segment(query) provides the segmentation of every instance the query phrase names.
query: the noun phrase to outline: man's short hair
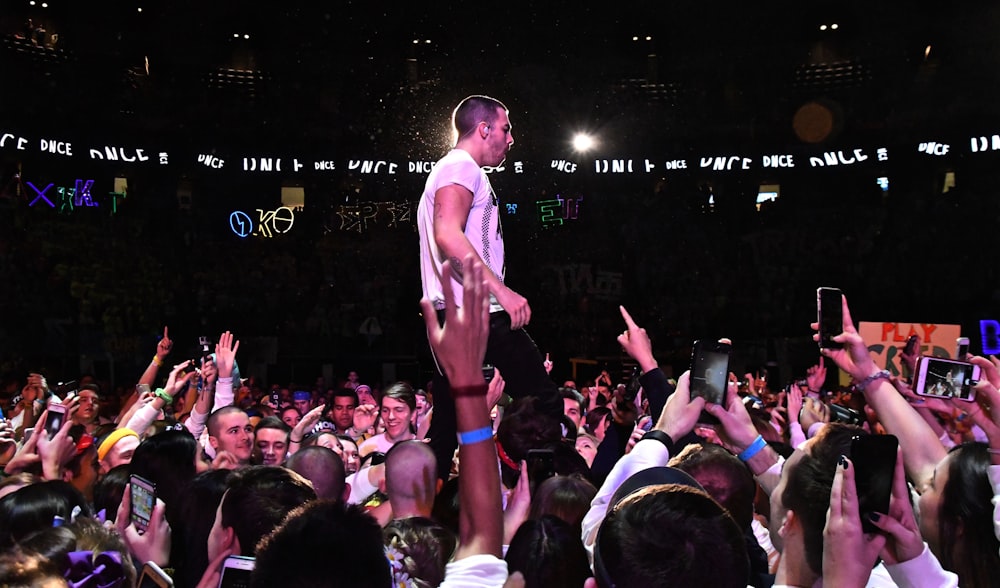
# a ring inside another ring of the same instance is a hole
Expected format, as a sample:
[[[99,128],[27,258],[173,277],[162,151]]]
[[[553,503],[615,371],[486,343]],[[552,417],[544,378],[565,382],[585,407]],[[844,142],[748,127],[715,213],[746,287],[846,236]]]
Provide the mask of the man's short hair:
[[[405,403],[411,411],[416,410],[416,403],[414,390],[408,383],[402,382],[397,382],[387,389],[382,396],[380,403],[389,398]]]
[[[343,460],[329,448],[321,446],[313,445],[301,449],[289,457],[285,464],[287,468],[299,474],[311,482],[319,499],[343,500],[346,483],[346,474]]]
[[[746,588],[749,576],[749,565],[743,534],[729,513],[713,499],[687,474],[670,467],[656,467],[640,471],[632,476],[615,492],[609,509],[600,527],[594,549],[594,565],[595,577],[602,588],[642,586],[646,587],[693,586],[697,585]]]
[[[391,581],[390,567],[385,555],[381,528],[375,519],[363,507],[330,500],[317,500],[293,510],[284,522],[262,541],[256,553],[255,569],[251,576],[250,588],[271,588],[275,586],[337,586],[341,588],[366,588],[372,586],[389,586]]]
[[[678,454],[670,459],[668,465],[684,471],[697,480],[707,493],[728,510],[741,529],[748,529],[752,521],[757,486],[752,474],[745,464],[730,451],[719,445],[711,443],[695,443],[688,445]]]
[[[359,404],[359,397],[355,389],[350,388],[346,387],[341,387],[343,388],[335,389],[331,398],[342,397],[349,397],[353,399],[355,407]]]
[[[573,388],[565,387],[561,387],[558,389],[560,396],[564,399],[571,399],[576,401],[579,405],[579,409],[581,417],[585,414],[585,400],[582,394]]]
[[[453,112],[453,126],[460,138],[474,130],[480,122],[492,123],[497,119],[498,110],[508,111],[507,107],[498,100],[484,95],[471,95],[462,100]]]
[[[276,416],[269,416],[261,419],[254,429],[255,434],[262,429],[275,429],[283,431],[286,435],[290,435],[292,428],[280,418]]]
[[[802,525],[806,560],[812,572],[822,575],[823,535],[833,481],[841,455],[849,456],[853,436],[870,434],[859,427],[838,423],[829,423],[810,442],[808,452],[790,469],[784,489],[780,498],[784,507],[795,512]]]
[[[220,432],[218,429],[219,425],[218,422],[221,416],[238,412],[246,412],[241,408],[234,405],[227,405],[212,412],[209,416],[206,422],[206,427],[210,436],[214,437],[218,437]]]
[[[222,526],[234,529],[244,555],[252,556],[257,543],[283,520],[287,514],[304,503],[316,499],[316,494],[310,482],[290,469],[278,466],[248,466],[234,470],[227,480],[228,489],[222,501]]]

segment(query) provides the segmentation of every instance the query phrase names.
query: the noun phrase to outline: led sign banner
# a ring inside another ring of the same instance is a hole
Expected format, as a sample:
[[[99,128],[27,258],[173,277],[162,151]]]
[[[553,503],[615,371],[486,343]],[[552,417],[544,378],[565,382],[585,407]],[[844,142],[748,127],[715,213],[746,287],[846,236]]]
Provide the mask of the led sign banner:
[[[93,144],[87,141],[51,135],[40,138],[0,127],[0,153],[100,162],[131,166],[161,166],[176,165],[205,168],[221,172],[253,174],[279,174],[284,177],[308,174],[324,174],[336,171],[373,176],[426,175],[435,164],[431,160],[395,160],[391,157],[370,158],[332,157],[328,153],[308,155],[294,152],[296,146],[268,147],[269,155],[242,152],[218,153],[216,149],[197,146],[186,149],[153,148],[124,141],[113,144]],[[686,156],[599,157],[589,160],[571,160],[555,157],[543,162],[512,161],[513,174],[524,173],[526,166],[537,170],[546,169],[558,174],[630,175],[635,176],[685,171],[704,171],[734,173],[806,168],[810,169],[870,166],[889,161],[890,148],[884,145],[857,145],[846,148],[824,149],[807,146],[788,147],[783,151],[767,150],[762,153],[705,153]],[[895,151],[939,158],[960,157],[971,154],[1000,153],[1000,134],[983,134],[949,141],[941,137],[919,141],[915,144],[893,146]]]

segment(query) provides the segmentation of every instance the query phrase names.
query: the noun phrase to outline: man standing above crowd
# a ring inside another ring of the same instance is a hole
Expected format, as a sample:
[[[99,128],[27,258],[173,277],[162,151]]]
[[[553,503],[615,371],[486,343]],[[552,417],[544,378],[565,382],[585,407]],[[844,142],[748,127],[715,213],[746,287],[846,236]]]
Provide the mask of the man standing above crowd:
[[[537,396],[545,400],[542,410],[557,418],[562,414],[562,404],[555,385],[545,370],[540,352],[524,328],[530,322],[531,309],[526,298],[505,285],[505,251],[499,216],[499,202],[483,167],[495,168],[501,165],[513,143],[508,110],[500,101],[486,96],[474,95],[464,99],[453,112],[453,125],[457,138],[455,147],[436,163],[428,178],[417,210],[423,297],[431,302],[441,322],[446,303],[442,286],[443,264],[448,260],[454,269],[452,288],[456,305],[462,305],[463,259],[470,255],[485,266],[484,276],[490,295],[489,342],[485,360],[503,372],[509,394],[514,397]],[[435,412],[429,433],[439,464],[438,475],[447,475],[456,445],[454,403],[450,395],[447,379],[439,370],[434,376]]]

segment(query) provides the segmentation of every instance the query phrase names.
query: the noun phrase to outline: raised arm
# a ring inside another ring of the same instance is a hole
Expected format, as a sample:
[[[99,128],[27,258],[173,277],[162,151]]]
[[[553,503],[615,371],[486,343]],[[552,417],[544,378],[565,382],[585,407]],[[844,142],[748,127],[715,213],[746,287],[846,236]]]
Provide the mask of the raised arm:
[[[843,344],[842,349],[823,349],[821,353],[830,358],[856,381],[863,390],[866,401],[874,410],[887,432],[898,437],[901,445],[906,448],[903,456],[907,473],[914,482],[917,489],[922,492],[931,480],[936,466],[947,453],[937,434],[897,390],[890,381],[888,374],[879,370],[871,356],[865,343],[855,328],[849,310],[847,300],[842,298],[843,332],[833,340]],[[812,323],[813,328],[817,330],[818,324]]]
[[[455,308],[451,288],[451,262],[444,264],[443,289],[446,301],[445,322],[443,327],[438,324],[436,313],[429,299],[421,301],[430,344],[450,382],[455,403],[461,468],[459,479],[459,493],[461,508],[459,523],[459,544],[454,559],[458,560],[476,555],[490,555],[501,558],[503,525],[497,455],[485,399],[487,386],[482,377],[481,366],[485,356],[489,325],[489,299],[487,295],[487,280],[483,265],[470,254],[464,258],[465,276],[462,308]]]

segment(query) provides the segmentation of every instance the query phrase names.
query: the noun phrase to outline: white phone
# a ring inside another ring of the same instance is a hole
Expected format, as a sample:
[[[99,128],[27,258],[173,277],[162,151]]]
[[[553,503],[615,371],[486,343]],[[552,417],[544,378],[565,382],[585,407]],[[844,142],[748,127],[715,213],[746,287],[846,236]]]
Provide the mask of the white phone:
[[[144,564],[137,588],[172,588],[174,585],[172,578],[154,562],[151,561]]]
[[[250,583],[250,577],[255,565],[255,558],[242,556],[229,556],[224,561],[222,573],[220,579],[219,588],[248,588]]]

